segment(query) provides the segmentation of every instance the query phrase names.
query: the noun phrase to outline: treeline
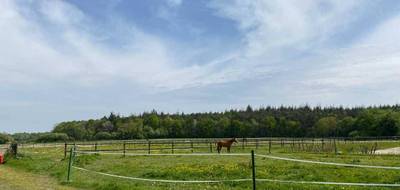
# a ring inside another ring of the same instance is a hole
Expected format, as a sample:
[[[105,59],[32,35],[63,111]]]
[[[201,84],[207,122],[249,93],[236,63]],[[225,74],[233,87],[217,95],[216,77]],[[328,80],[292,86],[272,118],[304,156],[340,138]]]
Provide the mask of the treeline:
[[[37,132],[39,133],[13,133],[15,134],[0,133],[0,144],[7,144],[15,142],[22,143],[32,143],[32,142],[36,143],[57,142],[63,142],[75,139],[70,137],[67,134],[63,133],[43,132]]]
[[[0,133],[0,144],[4,144],[13,142],[14,140],[12,136],[8,134],[4,133]]]
[[[141,114],[124,117],[113,113],[100,119],[92,120],[63,122],[56,125],[52,132],[59,137],[49,134],[53,141],[59,139],[82,140],[130,139],[161,138],[212,138],[235,137],[340,137],[387,136],[393,136],[400,135],[400,105],[392,106],[358,107],[351,108],[337,107],[311,107],[307,106],[297,107],[265,107],[253,110],[250,106],[243,110],[231,110],[223,112],[198,113],[186,114],[182,113],[170,114],[154,111]]]

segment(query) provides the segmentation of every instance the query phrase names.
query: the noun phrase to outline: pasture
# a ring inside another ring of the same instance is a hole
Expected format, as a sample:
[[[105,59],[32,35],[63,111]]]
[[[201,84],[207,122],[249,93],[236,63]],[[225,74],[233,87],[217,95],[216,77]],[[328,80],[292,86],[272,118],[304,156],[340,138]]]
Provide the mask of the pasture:
[[[257,183],[257,189],[346,189],[350,190],[363,189],[392,189],[400,187],[390,187],[378,186],[384,184],[400,184],[400,155],[383,155],[373,154],[376,150],[396,147],[400,146],[400,142],[396,140],[388,140],[344,141],[328,139],[272,139],[246,140],[238,139],[238,143],[234,144],[229,155],[223,150],[222,155],[217,155],[215,145],[210,139],[195,140],[173,140],[131,141],[89,142],[70,144],[66,147],[62,144],[40,145],[26,145],[20,146],[20,158],[8,160],[7,166],[40,175],[48,175],[58,180],[60,184],[81,189],[252,189],[252,180],[252,169],[250,151],[256,151],[255,164]],[[72,147],[76,147],[76,153],[71,172],[71,181],[67,182],[67,171],[70,151],[64,156],[65,151]],[[369,183],[373,186],[360,186],[345,184],[311,184],[307,182]],[[379,166],[375,168],[367,167],[351,167],[354,166]],[[187,181],[196,181],[191,183]]]

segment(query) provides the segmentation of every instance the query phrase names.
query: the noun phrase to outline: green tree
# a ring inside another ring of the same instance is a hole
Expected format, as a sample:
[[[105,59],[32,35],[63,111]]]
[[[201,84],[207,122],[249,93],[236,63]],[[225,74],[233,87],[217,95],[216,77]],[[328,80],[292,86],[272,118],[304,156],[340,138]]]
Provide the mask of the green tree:
[[[270,136],[273,136],[275,134],[277,125],[277,121],[276,121],[275,117],[271,116],[268,116],[263,119],[259,127],[258,131],[258,135],[255,136],[259,136],[264,137]]]
[[[321,137],[336,136],[337,132],[337,122],[336,117],[325,117],[320,119],[319,119],[315,125],[314,126],[314,134],[317,136]]]
[[[377,130],[377,136],[396,136],[399,130],[399,126],[400,122],[399,121],[399,117],[395,117],[399,114],[387,113],[379,120]]]
[[[349,136],[349,135],[352,131],[356,131],[355,122],[357,120],[352,117],[348,116],[339,121],[337,125],[338,129],[338,135],[344,137]],[[355,134],[357,134],[356,132]],[[354,133],[353,134],[354,136]]]

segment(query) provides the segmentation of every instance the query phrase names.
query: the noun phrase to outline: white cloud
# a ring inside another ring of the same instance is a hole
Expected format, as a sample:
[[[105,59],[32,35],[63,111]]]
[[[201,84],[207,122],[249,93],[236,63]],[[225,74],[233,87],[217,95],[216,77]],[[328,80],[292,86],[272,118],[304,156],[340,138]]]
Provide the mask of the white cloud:
[[[310,85],[323,85],[333,89],[336,87],[341,88],[355,88],[359,87],[376,89],[384,85],[400,85],[400,39],[397,35],[400,31],[399,27],[400,23],[400,16],[396,16],[381,24],[368,35],[358,41],[348,48],[341,50],[333,50],[327,51],[332,55],[337,55],[330,58],[326,57],[329,64],[324,68],[318,71],[311,72],[310,79],[306,83]]]
[[[177,54],[172,46],[159,37],[146,33],[133,25],[125,22],[121,19],[113,18],[114,22],[109,24],[117,30],[111,30],[104,33],[93,33],[92,21],[81,11],[74,6],[63,1],[40,1],[22,5],[16,4],[12,1],[1,1],[0,6],[2,10],[0,20],[1,27],[0,36],[0,54],[2,61],[0,65],[0,84],[23,83],[31,83],[56,80],[67,81],[83,85],[100,85],[108,81],[112,82],[116,80],[127,80],[132,83],[150,88],[169,90],[225,82],[247,77],[242,75],[242,70],[234,65],[227,68],[218,69],[220,63],[219,59],[231,61],[230,55],[222,55],[212,62],[199,65],[175,63],[179,58],[171,56]],[[119,38],[124,42],[122,47],[116,47],[102,42],[102,38]],[[34,9],[36,2],[39,8],[39,13]],[[22,14],[21,9],[29,10]]]
[[[280,52],[284,48],[303,49],[320,43],[327,39],[339,29],[352,21],[355,17],[353,12],[357,5],[356,1],[321,1],[307,0],[303,1],[259,0],[237,0],[233,1],[215,1],[210,6],[217,9],[219,15],[233,20],[237,22],[241,30],[246,31],[246,52],[247,56],[273,55]]]
[[[359,1],[289,1],[237,0],[235,1],[215,1],[209,5],[218,11],[218,15],[234,20],[245,34],[244,43],[240,56],[244,61],[241,65],[241,70],[246,70],[246,66],[254,68],[261,67],[270,69],[272,74],[276,72],[288,76],[286,81],[280,79],[281,87],[290,90],[294,95],[286,94],[287,97],[305,102],[344,102],[345,98],[349,102],[359,100],[360,94],[351,94],[355,91],[361,91],[378,88],[400,92],[392,87],[400,85],[400,39],[397,35],[400,31],[400,17],[393,18],[376,27],[372,25],[364,30],[369,35],[355,34],[360,39],[353,42],[349,41],[345,43],[345,48],[336,48],[331,46],[330,42],[335,35],[345,32],[358,31],[353,24],[361,18],[367,11],[375,8],[374,3],[367,3]],[[304,53],[309,56],[292,59],[291,54]],[[369,101],[377,102],[377,100],[365,99]],[[263,68],[255,69],[262,72]]]
[[[210,6],[217,16],[234,21],[242,37],[239,42],[224,44],[217,40],[204,39],[207,28],[198,28],[194,25],[184,26],[175,20],[185,16],[175,8],[181,9],[182,1],[167,1],[158,16],[173,24],[181,31],[191,28],[200,32],[194,46],[190,40],[181,45],[177,36],[167,38],[150,33],[135,25],[132,20],[126,21],[114,12],[109,18],[98,21],[67,1],[29,1],[19,4],[12,0],[0,0],[0,105],[7,107],[0,114],[6,116],[6,126],[19,126],[21,131],[33,125],[41,129],[49,129],[54,122],[79,118],[99,117],[112,110],[125,113],[140,112],[146,109],[159,108],[172,112],[182,108],[192,111],[223,110],[231,106],[254,104],[274,105],[311,103],[324,105],[333,104],[349,104],[394,103],[399,94],[400,64],[400,15],[381,18],[390,19],[380,25],[359,29],[353,24],[361,18],[369,25],[364,8],[374,12],[374,5],[380,2],[317,0],[229,0],[213,1]],[[364,32],[350,41],[345,38],[341,39],[343,33]],[[342,41],[339,49],[330,43],[338,39]],[[41,119],[43,115],[50,115],[48,122]],[[20,116],[32,119],[20,121]],[[232,44],[239,47],[227,47]]]
[[[176,7],[181,5],[183,1],[184,0],[167,0],[167,4],[171,7]]]
[[[331,50],[323,45],[332,36],[358,18],[354,11],[358,1],[285,1],[238,0],[234,1],[216,1],[210,4],[220,16],[234,20],[243,33],[243,47],[227,54],[223,54],[211,61],[200,65],[183,63],[179,56],[191,56],[181,54],[174,49],[174,46],[157,36],[149,34],[115,17],[110,29],[105,32],[93,32],[93,23],[84,13],[74,6],[62,1],[38,1],[39,12],[35,12],[34,8],[31,4],[23,5],[17,4],[13,1],[0,1],[0,38],[1,42],[0,47],[0,84],[23,83],[32,83],[40,81],[62,80],[87,85],[100,85],[107,81],[126,80],[132,83],[150,88],[167,90],[201,86],[264,77],[275,72],[292,72],[291,67],[297,60],[288,59],[293,49],[300,52],[315,51],[311,48],[319,48],[326,54],[339,54],[335,50]],[[393,80],[397,74],[397,70],[388,71],[384,69],[396,67],[397,58],[381,59],[379,63],[386,66],[378,68],[376,62],[370,60],[380,53],[381,48],[376,48],[367,53],[351,49],[351,53],[341,54],[341,59],[329,61],[331,67],[319,69],[318,63],[304,74],[318,79],[305,79],[304,84],[310,85],[315,84],[342,83],[341,79],[352,79],[346,85],[363,83],[362,75],[371,70],[382,74],[369,80],[383,81],[382,76],[388,76]],[[394,23],[382,28],[393,33],[376,32],[367,38],[375,40],[359,43],[362,45],[391,40],[386,36],[396,36],[394,29],[398,23]],[[121,38],[124,43],[117,47],[103,42],[103,38]],[[359,59],[369,59],[362,65],[358,65],[349,60],[347,65],[340,62],[345,59],[350,60]],[[22,14],[20,5],[29,10],[33,14]],[[181,5],[181,1],[167,1],[174,6]],[[333,57],[318,57],[314,60],[329,59]]]
[[[13,1],[0,1],[0,25],[1,29],[0,34],[0,56],[2,60],[0,64],[0,84],[15,83],[29,83],[42,80],[66,80],[86,84],[93,84],[118,78],[131,80],[132,82],[145,85],[156,86],[170,80],[175,81],[174,77],[182,71],[174,67],[173,60],[168,54],[168,49],[161,39],[145,33],[134,27],[121,23],[113,23],[123,30],[122,37],[126,42],[123,48],[113,48],[97,40],[95,36],[87,30],[88,26],[84,26],[88,20],[82,12],[75,7],[63,1],[40,1],[40,13],[33,14],[31,9],[28,15],[24,15]],[[27,4],[26,9],[33,8],[32,4]],[[53,30],[58,34],[52,34],[47,30]],[[45,23],[39,23],[41,18]],[[28,18],[29,17],[36,17],[36,19]]]

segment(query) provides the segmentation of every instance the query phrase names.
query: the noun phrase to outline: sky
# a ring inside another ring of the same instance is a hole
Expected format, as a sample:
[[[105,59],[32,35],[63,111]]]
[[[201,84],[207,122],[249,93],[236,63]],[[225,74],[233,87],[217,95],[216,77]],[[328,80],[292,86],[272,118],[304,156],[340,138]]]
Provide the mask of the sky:
[[[144,111],[156,110],[171,113],[221,111],[237,108],[286,105],[359,106],[400,103],[400,1],[394,0],[301,0],[150,0],[142,1],[120,0],[0,0],[0,133],[50,131],[58,122],[99,118],[112,112],[123,115],[138,114]]]

